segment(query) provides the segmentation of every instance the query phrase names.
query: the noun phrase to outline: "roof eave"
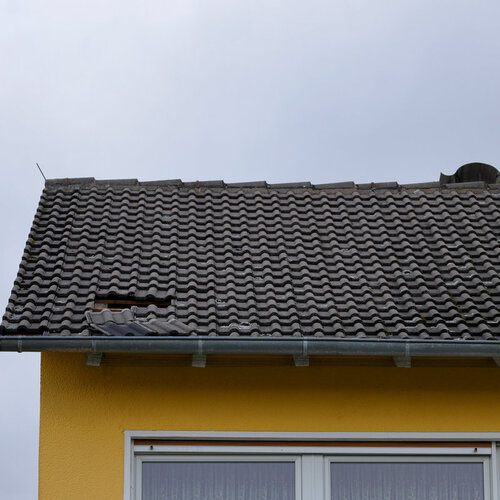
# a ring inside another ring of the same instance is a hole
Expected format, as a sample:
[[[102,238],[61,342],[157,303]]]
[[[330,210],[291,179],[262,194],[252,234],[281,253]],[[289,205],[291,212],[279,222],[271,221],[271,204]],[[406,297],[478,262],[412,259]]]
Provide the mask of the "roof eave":
[[[81,352],[193,354],[274,355],[312,356],[382,356],[407,357],[500,357],[500,340],[465,340],[391,339],[368,339],[364,338],[348,339],[327,337],[323,338],[312,337],[292,338],[288,337],[276,338],[269,337],[263,338],[236,338],[199,336],[183,337],[125,337],[27,336],[0,336],[0,351],[27,352]]]

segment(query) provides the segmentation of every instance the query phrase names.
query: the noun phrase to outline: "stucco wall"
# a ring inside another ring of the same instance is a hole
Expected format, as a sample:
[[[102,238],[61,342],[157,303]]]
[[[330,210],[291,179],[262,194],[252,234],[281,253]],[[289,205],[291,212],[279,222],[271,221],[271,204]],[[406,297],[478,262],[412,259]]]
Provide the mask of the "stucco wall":
[[[40,426],[40,500],[123,499],[123,430],[166,430],[326,431],[500,431],[500,368],[415,368],[409,369],[390,367],[247,367],[243,368],[139,367],[113,366],[87,367],[84,354],[43,353],[42,359],[41,421]]]

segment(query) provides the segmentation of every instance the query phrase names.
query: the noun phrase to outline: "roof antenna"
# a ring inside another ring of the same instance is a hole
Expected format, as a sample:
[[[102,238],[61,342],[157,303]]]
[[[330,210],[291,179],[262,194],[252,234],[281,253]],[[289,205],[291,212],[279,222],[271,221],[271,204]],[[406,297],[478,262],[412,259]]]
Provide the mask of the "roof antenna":
[[[36,163],[36,165],[38,168],[45,181],[47,181],[47,179],[38,163]]]

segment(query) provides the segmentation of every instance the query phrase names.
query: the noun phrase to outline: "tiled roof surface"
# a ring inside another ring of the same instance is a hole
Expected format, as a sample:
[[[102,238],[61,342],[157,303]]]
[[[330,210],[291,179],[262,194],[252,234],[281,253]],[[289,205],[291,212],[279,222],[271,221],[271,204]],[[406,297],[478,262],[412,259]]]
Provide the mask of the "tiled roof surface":
[[[400,186],[396,183],[312,185],[308,183],[269,185],[265,183],[225,184],[221,181],[186,183],[180,181],[140,182],[135,180],[103,181],[89,179],[47,180],[2,325],[2,334],[100,335],[117,333],[103,326],[133,323],[153,334],[229,335],[254,336],[265,335],[466,339],[490,339],[500,336],[500,185],[475,182],[441,185],[434,183]],[[132,311],[108,317],[91,313],[96,297],[164,301],[162,306],[138,304]]]

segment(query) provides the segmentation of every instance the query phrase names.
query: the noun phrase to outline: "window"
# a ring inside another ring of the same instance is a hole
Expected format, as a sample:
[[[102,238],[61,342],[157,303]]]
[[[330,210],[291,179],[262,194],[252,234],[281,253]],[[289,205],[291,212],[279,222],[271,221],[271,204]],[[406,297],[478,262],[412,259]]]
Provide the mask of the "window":
[[[410,499],[421,500],[485,500],[485,494],[484,461],[452,461],[448,458],[437,461],[432,457],[414,457],[410,458],[394,457],[384,460],[365,461],[367,457],[360,457],[355,461],[330,461],[330,500],[353,500],[357,499],[390,500]]]
[[[301,476],[296,473],[297,461],[289,457],[215,456],[167,456],[160,460],[159,457],[144,457],[139,460],[137,471],[137,492],[136,497],[142,500],[244,500],[296,500],[295,491],[301,488],[297,481]]]
[[[495,468],[496,446],[490,442],[475,443],[421,442],[416,444],[396,442],[372,443],[362,441],[341,443],[290,441],[283,442],[238,440],[230,441],[172,441],[129,439],[130,460],[128,465],[131,475],[125,486],[130,493],[126,500],[405,500],[496,500]]]

